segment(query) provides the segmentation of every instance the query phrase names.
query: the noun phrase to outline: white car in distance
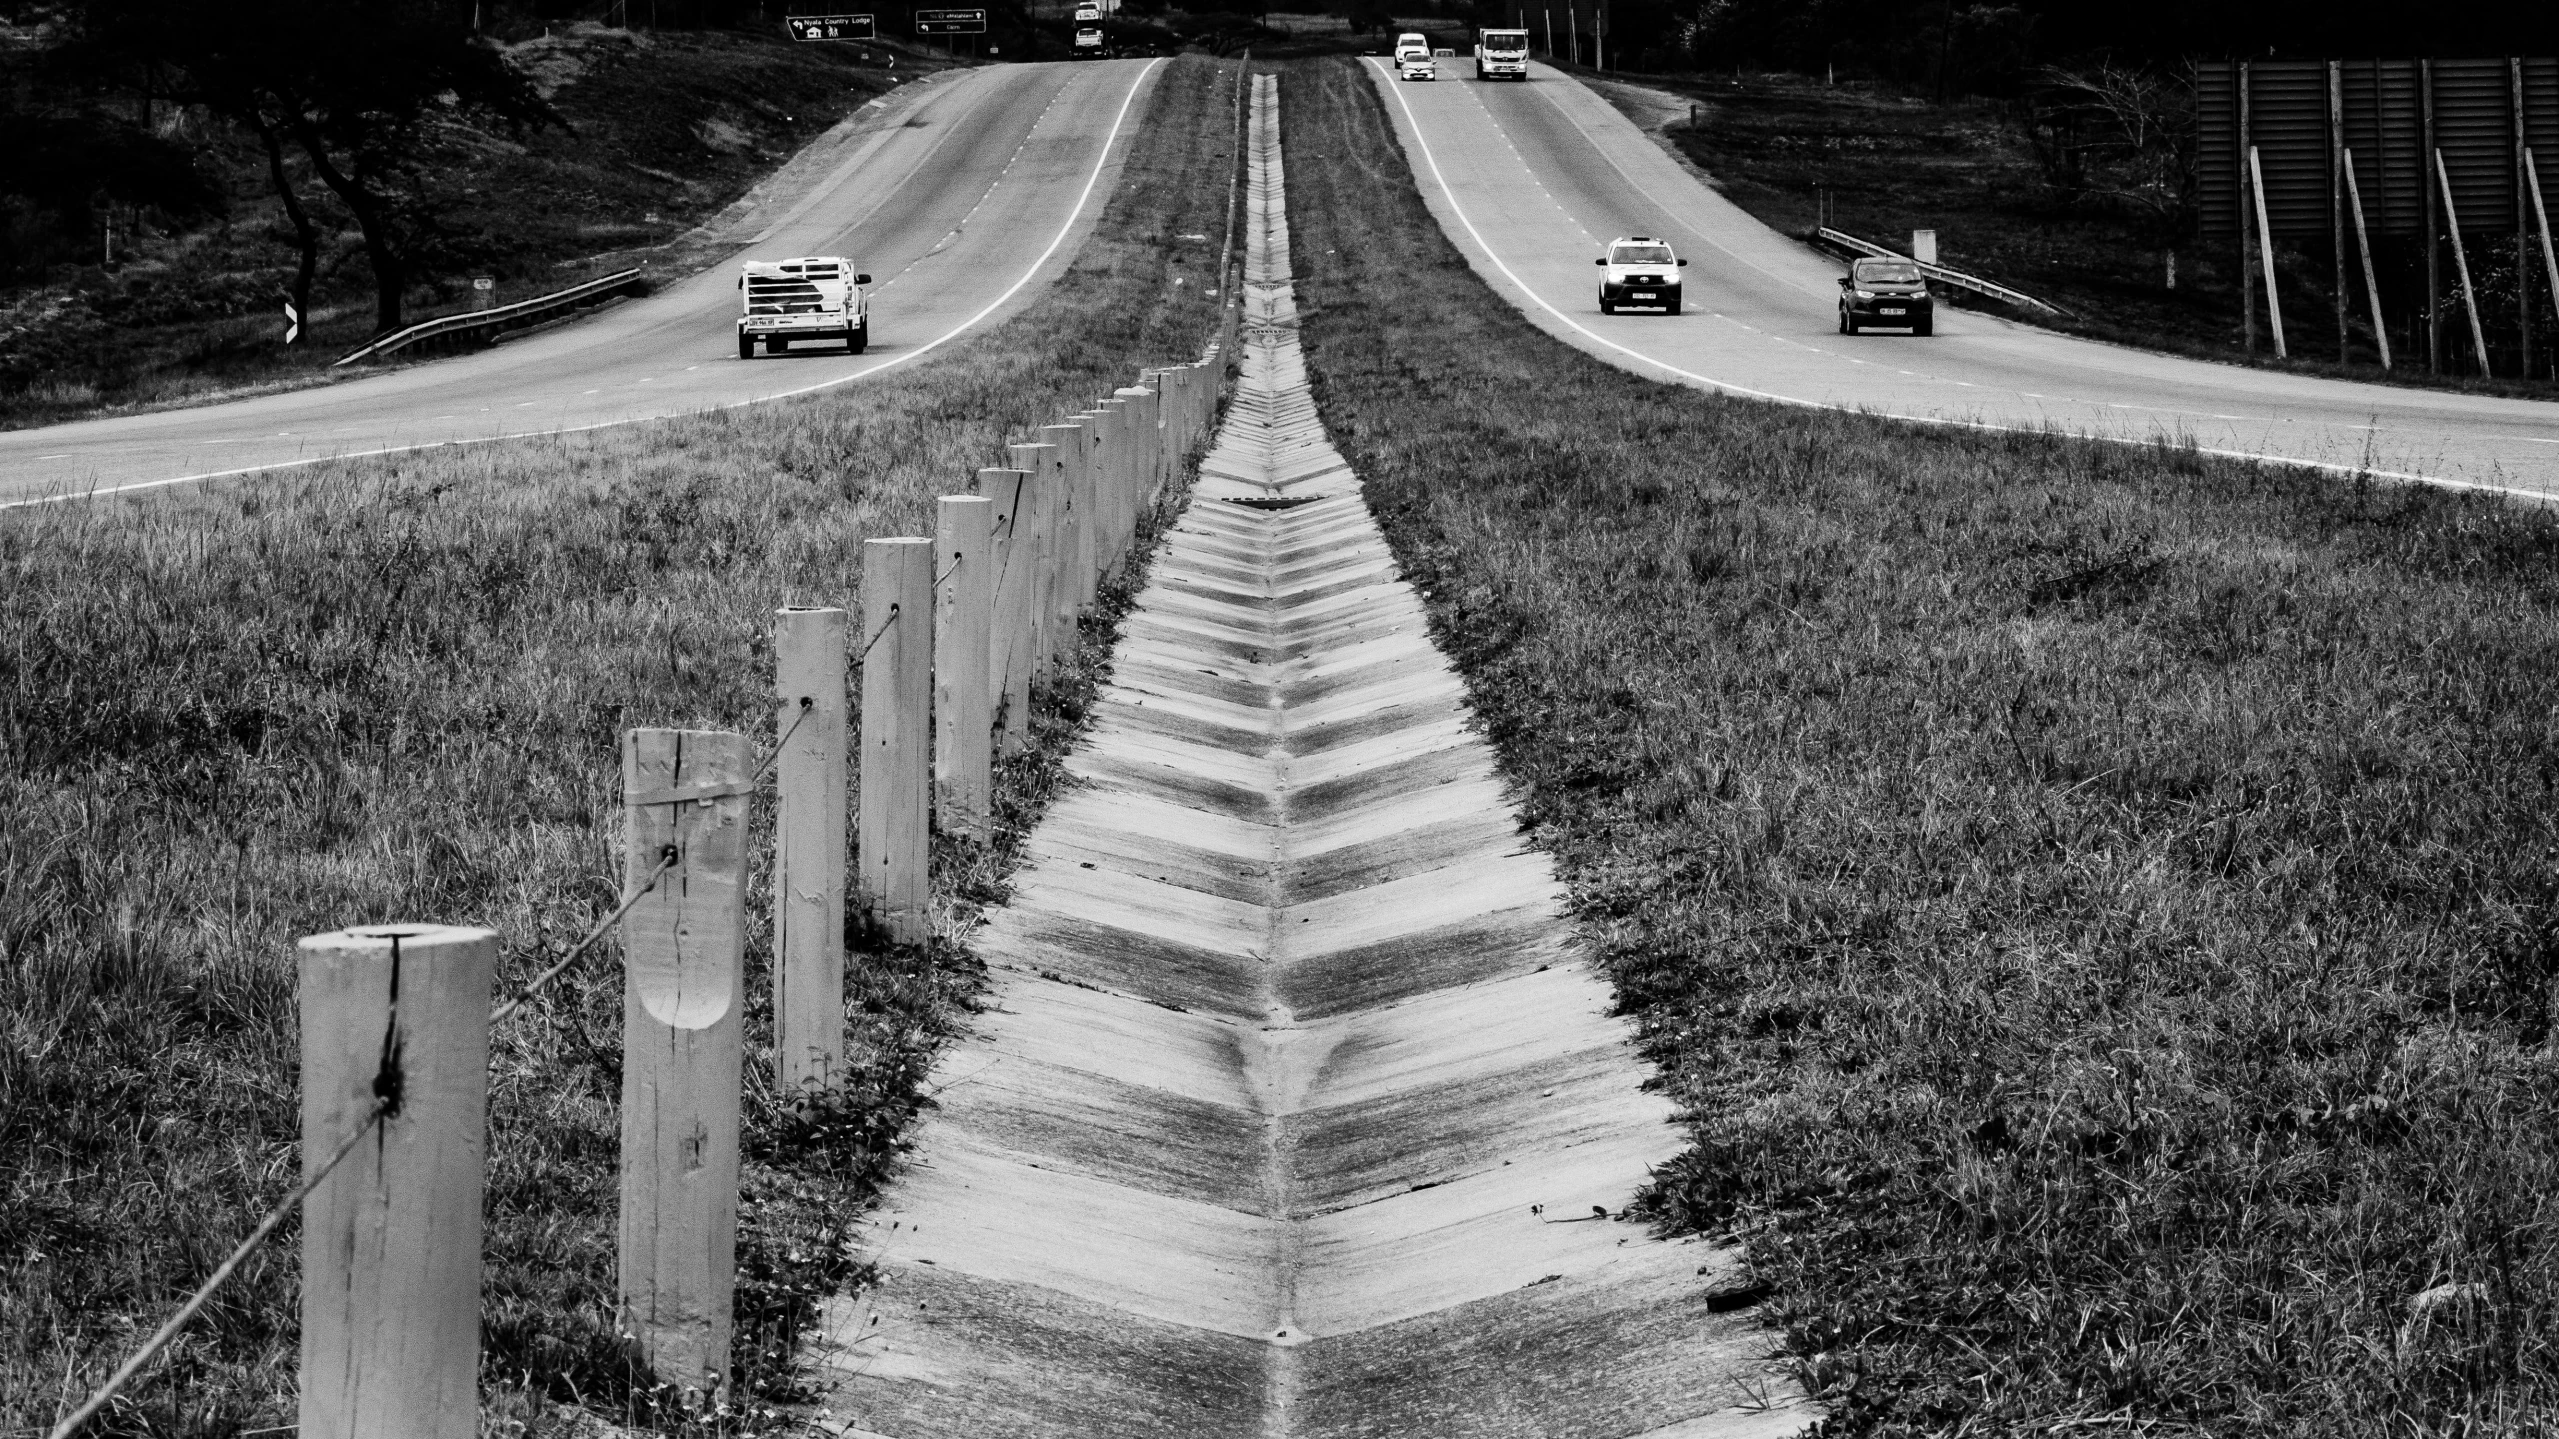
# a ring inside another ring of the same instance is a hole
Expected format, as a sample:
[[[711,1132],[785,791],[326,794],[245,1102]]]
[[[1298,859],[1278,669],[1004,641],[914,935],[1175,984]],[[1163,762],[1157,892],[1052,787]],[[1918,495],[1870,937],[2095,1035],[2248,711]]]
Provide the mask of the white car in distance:
[[[1398,36],[1393,53],[1394,63],[1400,80],[1430,80],[1436,77],[1436,64],[1428,37],[1416,32],[1407,32]]]
[[[759,342],[767,355],[781,355],[792,341],[842,342],[850,354],[862,354],[867,345],[869,274],[856,272],[851,261],[842,257],[805,257],[775,261],[746,261],[738,284],[742,305],[737,322],[738,358],[751,359]]]

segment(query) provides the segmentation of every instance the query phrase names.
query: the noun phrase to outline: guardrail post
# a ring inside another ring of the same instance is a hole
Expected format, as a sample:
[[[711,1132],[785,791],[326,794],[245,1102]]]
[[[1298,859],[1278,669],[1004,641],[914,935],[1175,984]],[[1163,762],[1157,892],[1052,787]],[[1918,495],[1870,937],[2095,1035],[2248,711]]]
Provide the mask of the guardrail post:
[[[1047,443],[1021,443],[1008,446],[1014,467],[1032,474],[1031,487],[1039,495],[1040,511],[1047,517],[1039,599],[1040,669],[1051,670],[1075,649],[1075,582],[1070,562],[1077,546],[1077,534],[1086,517],[1076,511],[1070,478],[1058,447]]]
[[[626,735],[623,772],[626,810],[625,893],[640,888],[671,855],[671,863],[621,921],[626,981],[618,1283],[622,1326],[640,1362],[660,1381],[712,1395],[726,1389],[734,1296],[749,747],[743,734],[635,728]]]
[[[786,1102],[806,1091],[835,1088],[844,1078],[843,940],[845,915],[849,616],[841,608],[785,608],[777,613],[777,800],[774,896],[775,950],[775,1084]]]
[[[862,902],[870,924],[896,944],[920,943],[928,937],[929,780],[932,736],[931,704],[935,545],[926,537],[871,538],[864,542],[862,588],[865,647],[862,684],[860,795],[858,839]]]
[[[996,582],[994,532],[997,504],[981,495],[940,496],[937,512],[935,611],[933,661],[934,778],[939,828],[984,840],[991,831],[991,727],[990,643]]]
[[[1074,633],[1073,617],[1091,606],[1095,595],[1095,554],[1103,542],[1101,528],[1106,519],[1089,465],[1083,426],[1069,423],[1043,427],[1039,433],[1055,453],[1072,509],[1081,520],[1068,540],[1067,551],[1061,558],[1070,638]]]
[[[1017,754],[1027,742],[1029,730],[1029,687],[1036,635],[1031,593],[1037,578],[1040,549],[1031,509],[1035,498],[1028,473],[1008,469],[983,469],[978,472],[978,490],[995,504],[997,587],[990,632],[990,700],[995,708],[1003,754]]]
[[[1155,468],[1154,443],[1157,437],[1153,414],[1154,390],[1142,386],[1120,388],[1116,396],[1124,401],[1126,436],[1123,452],[1127,466],[1130,530],[1132,545],[1138,524],[1152,503]]]
[[[384,1097],[395,1098],[376,1135],[360,1142],[303,1203],[299,1433],[321,1439],[473,1439],[479,1428],[478,1375],[488,1033],[497,936],[486,929],[397,924],[367,926],[307,937],[299,941],[299,1003],[302,1055],[301,1139],[305,1174],[329,1161]]]
[[[1106,575],[1116,571],[1126,550],[1133,508],[1129,498],[1127,459],[1130,451],[1127,400],[1115,394],[1096,406],[1097,445],[1095,459],[1095,483],[1103,495],[1097,505],[1108,518],[1103,530],[1104,543],[1097,554],[1097,568]]]

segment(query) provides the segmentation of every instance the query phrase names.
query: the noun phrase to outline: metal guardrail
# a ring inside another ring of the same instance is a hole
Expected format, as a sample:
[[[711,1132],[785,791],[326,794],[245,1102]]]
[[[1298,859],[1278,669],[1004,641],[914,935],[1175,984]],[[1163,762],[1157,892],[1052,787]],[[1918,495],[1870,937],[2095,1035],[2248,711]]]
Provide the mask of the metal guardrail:
[[[1926,277],[2008,302],[2071,318],[2071,312],[2049,302],[1971,275],[1928,262],[1917,261],[1904,253],[1825,227],[1817,227],[1813,233],[1818,240],[1870,257],[1904,260],[1915,264]]]
[[[384,355],[419,342],[537,323],[600,297],[637,288],[642,279],[642,269],[632,268],[582,283],[563,290],[508,305],[427,320],[370,341],[332,362],[332,368]]]

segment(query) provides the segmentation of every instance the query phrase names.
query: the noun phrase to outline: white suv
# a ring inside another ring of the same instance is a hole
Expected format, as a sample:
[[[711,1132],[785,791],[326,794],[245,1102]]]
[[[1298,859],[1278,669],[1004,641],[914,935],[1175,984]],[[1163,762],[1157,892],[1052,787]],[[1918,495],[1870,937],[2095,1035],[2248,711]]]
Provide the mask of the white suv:
[[[1666,314],[1678,315],[1682,306],[1682,282],[1678,270],[1689,262],[1675,257],[1668,242],[1653,237],[1629,236],[1612,241],[1605,256],[1595,261],[1604,271],[1599,294],[1599,308],[1603,314],[1614,314],[1622,307],[1660,308]]]

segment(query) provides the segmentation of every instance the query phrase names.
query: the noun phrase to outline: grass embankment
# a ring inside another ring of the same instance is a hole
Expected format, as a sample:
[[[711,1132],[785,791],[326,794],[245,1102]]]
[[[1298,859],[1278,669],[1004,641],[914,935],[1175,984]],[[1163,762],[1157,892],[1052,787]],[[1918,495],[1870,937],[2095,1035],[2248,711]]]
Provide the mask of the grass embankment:
[[[2282,251],[2281,286],[2293,359],[2276,361],[2261,317],[2260,353],[2245,351],[2236,245],[2165,240],[2118,212],[2062,199],[2050,188],[2017,105],[1971,97],[1941,105],[1870,83],[1830,84],[1790,75],[1604,77],[1576,70],[1642,125],[1656,126],[1736,204],[1784,234],[1809,235],[1828,201],[1833,229],[1906,251],[1913,228],[1937,229],[1940,262],[2060,305],[2069,317],[2021,311],[1947,287],[1942,299],[2071,333],[2219,361],[2437,388],[2548,398],[2551,384],[2515,381],[2511,334],[2500,333],[2505,379],[2423,375],[2424,353],[2412,314],[2391,314],[2398,370],[2381,372],[2356,280],[2353,365],[2339,364],[2326,252]],[[2493,326],[2514,313],[2512,247],[2474,245],[2471,254]],[[2381,290],[2396,301],[2422,295],[2422,266],[2394,248],[2382,257]],[[1695,124],[1609,82],[1623,79],[1697,106]],[[2466,333],[2453,347],[2455,370],[2469,371]],[[2551,325],[2549,297],[2536,294],[2537,328]],[[2177,284],[2168,287],[2167,249],[2177,250]]]
[[[497,280],[496,302],[508,304],[643,261],[683,274],[704,258],[681,241],[811,140],[904,80],[948,67],[943,58],[896,45],[797,44],[773,31],[631,31],[584,23],[551,33],[534,25],[507,47],[511,58],[541,88],[560,123],[515,134],[455,124],[435,129],[420,169],[444,238],[421,258],[431,274],[408,295],[413,320],[464,308],[474,272]],[[193,111],[175,120],[204,171],[228,194],[230,216],[195,227],[128,237],[117,270],[61,268],[0,296],[0,426],[42,425],[110,408],[175,402],[254,385],[307,381],[374,331],[373,283],[354,226],[324,189],[297,169],[305,199],[329,231],[311,324],[300,344],[284,345],[278,297],[290,292],[297,256],[256,140]]]
[[[1840,1434],[2130,1433],[2239,1435],[2520,1433],[2559,1414],[2559,1056],[2552,1053],[2559,905],[2559,521],[2485,500],[2056,437],[1955,433],[1717,397],[1628,377],[1544,336],[1476,280],[1423,210],[1367,77],[1345,62],[1307,62],[1283,86],[1289,174],[1305,344],[1322,411],[1466,676],[1539,844],[1557,856],[1582,926],[1690,1122],[1694,1148],[1664,1169],[1646,1204],[1664,1224],[1737,1233],[1772,1293],[1766,1311]]]
[[[1175,280],[1169,235],[1218,232],[1225,221],[1235,67],[1189,58],[1167,67],[1101,226],[1059,285],[1009,325],[881,381],[771,406],[532,443],[354,462],[143,499],[23,510],[0,517],[0,604],[13,618],[0,658],[0,792],[12,815],[0,852],[0,1435],[47,1424],[148,1333],[297,1174],[293,938],[354,923],[414,918],[488,925],[502,935],[501,986],[518,984],[611,907],[618,882],[617,735],[632,725],[771,730],[771,613],[784,603],[854,603],[864,536],[930,532],[932,502],[1027,435],[1126,383],[1139,363],[1197,355],[1217,301]],[[627,1421],[647,1408],[615,1346],[612,1300],[621,979],[609,951],[557,985],[494,1039],[483,1379],[495,1415],[552,1426],[536,1396]],[[749,937],[748,1178],[737,1357],[756,1406],[788,1398],[793,1340],[819,1295],[858,1277],[836,1240],[889,1164],[925,1065],[980,983],[974,963],[954,944],[857,955],[848,1003],[864,1073],[846,1108],[810,1134],[768,1094],[770,923],[756,898]],[[209,1438],[292,1421],[297,1240],[278,1232],[103,1432]],[[1042,753],[1002,771],[1003,839],[992,852],[937,840],[936,910],[951,921],[997,893],[1012,841],[1057,781],[1056,758],[1092,680],[1078,673],[1041,697]]]

